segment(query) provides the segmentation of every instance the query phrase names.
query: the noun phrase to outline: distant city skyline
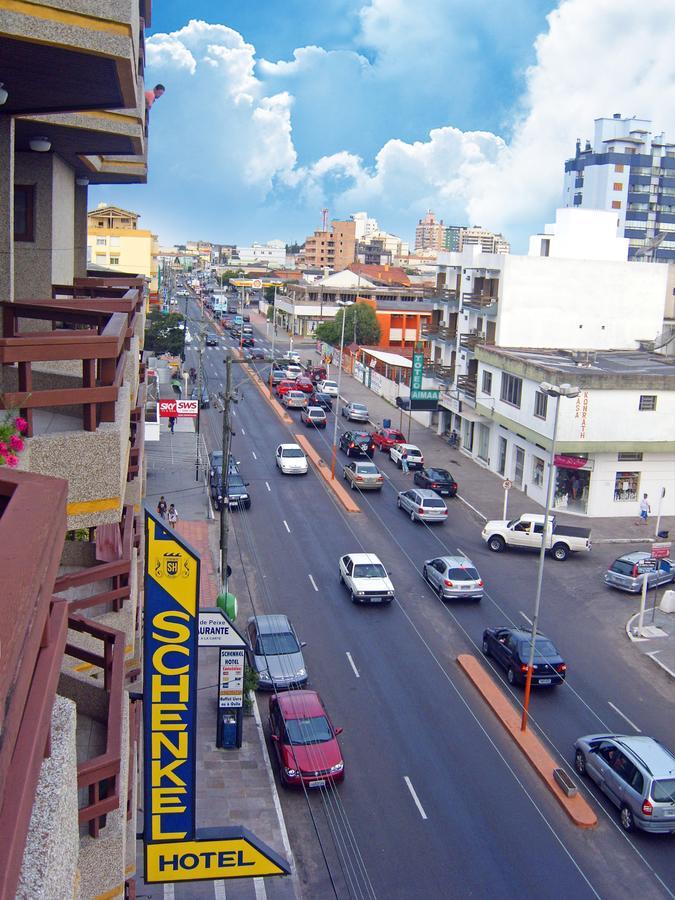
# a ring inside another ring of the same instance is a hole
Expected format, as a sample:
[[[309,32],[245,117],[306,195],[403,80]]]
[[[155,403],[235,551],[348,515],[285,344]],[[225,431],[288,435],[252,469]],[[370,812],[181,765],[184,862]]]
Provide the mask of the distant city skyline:
[[[540,231],[562,203],[564,161],[575,154],[575,141],[592,136],[594,119],[617,113],[653,120],[655,130],[675,134],[675,65],[669,39],[675,28],[675,5],[667,0],[648,0],[637,8],[626,0],[517,0],[491,8],[469,8],[459,0],[425,0],[412,6],[400,0],[337,0],[328,7],[295,0],[281,6],[268,0],[252,5],[236,0],[226,6],[203,0],[191,4],[189,22],[179,0],[168,0],[153,10],[153,27],[146,39],[146,82],[168,87],[150,112],[148,185],[91,187],[89,209],[101,201],[133,209],[165,245],[199,239],[243,245],[275,239],[299,243],[320,226],[323,207],[336,220],[365,209],[381,227],[413,245],[416,224],[429,208],[448,224],[476,225],[505,235],[516,252],[524,252],[529,234]]]

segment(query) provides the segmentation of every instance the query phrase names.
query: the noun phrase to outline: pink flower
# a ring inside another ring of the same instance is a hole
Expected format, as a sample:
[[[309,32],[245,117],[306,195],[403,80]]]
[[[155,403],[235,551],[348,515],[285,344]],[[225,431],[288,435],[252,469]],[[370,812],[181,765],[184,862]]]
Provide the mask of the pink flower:
[[[19,432],[25,432],[28,428],[28,421],[21,417],[17,417],[14,421],[15,426]]]
[[[6,458],[6,462],[8,466],[13,468],[18,465],[19,459],[16,455],[12,454],[8,454]]]
[[[8,452],[8,446],[6,442],[2,441],[0,441],[0,454],[4,454]]]
[[[17,435],[15,434],[10,437],[10,445],[13,450],[18,451],[22,451],[24,448],[24,441]]]

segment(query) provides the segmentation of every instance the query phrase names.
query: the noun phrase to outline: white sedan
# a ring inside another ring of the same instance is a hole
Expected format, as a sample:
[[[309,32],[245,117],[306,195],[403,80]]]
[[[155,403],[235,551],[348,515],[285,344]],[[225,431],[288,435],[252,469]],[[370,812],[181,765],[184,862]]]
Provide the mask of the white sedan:
[[[424,462],[424,458],[421,450],[416,445],[405,443],[397,443],[390,448],[390,458],[397,464],[398,468],[402,468],[401,459],[405,451],[407,459],[409,469],[423,468]]]
[[[283,474],[306,474],[308,471],[308,462],[305,454],[299,445],[291,443],[279,445],[276,450],[276,464]]]
[[[330,380],[322,380],[317,385],[317,391],[328,395],[334,397],[338,397],[338,386],[336,381]]]

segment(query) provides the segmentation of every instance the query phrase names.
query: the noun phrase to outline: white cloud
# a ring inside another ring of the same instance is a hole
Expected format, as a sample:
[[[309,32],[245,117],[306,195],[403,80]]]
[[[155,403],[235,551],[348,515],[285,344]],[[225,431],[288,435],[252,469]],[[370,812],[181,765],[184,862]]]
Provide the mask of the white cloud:
[[[177,69],[186,68],[192,76],[196,69],[196,60],[190,51],[179,41],[172,36],[164,34],[158,34],[150,37],[146,44],[147,66],[152,67],[173,67]]]

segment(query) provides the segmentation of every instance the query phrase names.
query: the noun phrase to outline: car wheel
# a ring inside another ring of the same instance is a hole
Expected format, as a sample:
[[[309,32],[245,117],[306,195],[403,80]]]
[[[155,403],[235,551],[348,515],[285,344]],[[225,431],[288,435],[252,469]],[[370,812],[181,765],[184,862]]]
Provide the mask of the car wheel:
[[[554,559],[558,561],[565,561],[569,554],[569,548],[564,544],[560,543],[555,545],[554,545],[551,552]]]
[[[516,680],[515,670],[511,665],[507,672],[507,679],[510,685],[514,685]]]
[[[620,811],[620,820],[622,828],[627,832],[631,832],[634,831],[635,825],[634,816],[629,806],[623,805]]]
[[[442,585],[439,585],[437,589],[437,594],[439,598],[439,600],[443,601],[445,600],[444,589]]]
[[[484,637],[482,641],[482,650],[485,655],[489,657],[490,656],[490,652],[489,643],[487,637]]]
[[[494,552],[500,552],[504,549],[505,543],[504,539],[498,535],[494,535],[490,537],[488,543],[489,549]]]
[[[576,772],[583,777],[586,773],[586,764],[585,757],[582,751],[578,749],[575,754],[574,764]]]
[[[352,591],[351,593],[351,601],[354,605],[355,604],[358,602],[356,597],[354,593]]]
[[[424,580],[427,581],[428,581],[427,569],[426,565],[424,565],[422,575]]]
[[[402,469],[402,464],[400,459],[399,459],[396,464],[399,469]]]
[[[344,584],[344,579],[342,574],[340,570],[338,572],[339,582],[340,584]]]
[[[397,497],[397,507],[400,508],[401,508],[401,502],[400,498]]]
[[[356,490],[356,485],[354,481],[352,481],[350,485],[352,491]]]
[[[415,512],[411,510],[410,514],[410,518],[412,522],[415,522],[416,517]]]

